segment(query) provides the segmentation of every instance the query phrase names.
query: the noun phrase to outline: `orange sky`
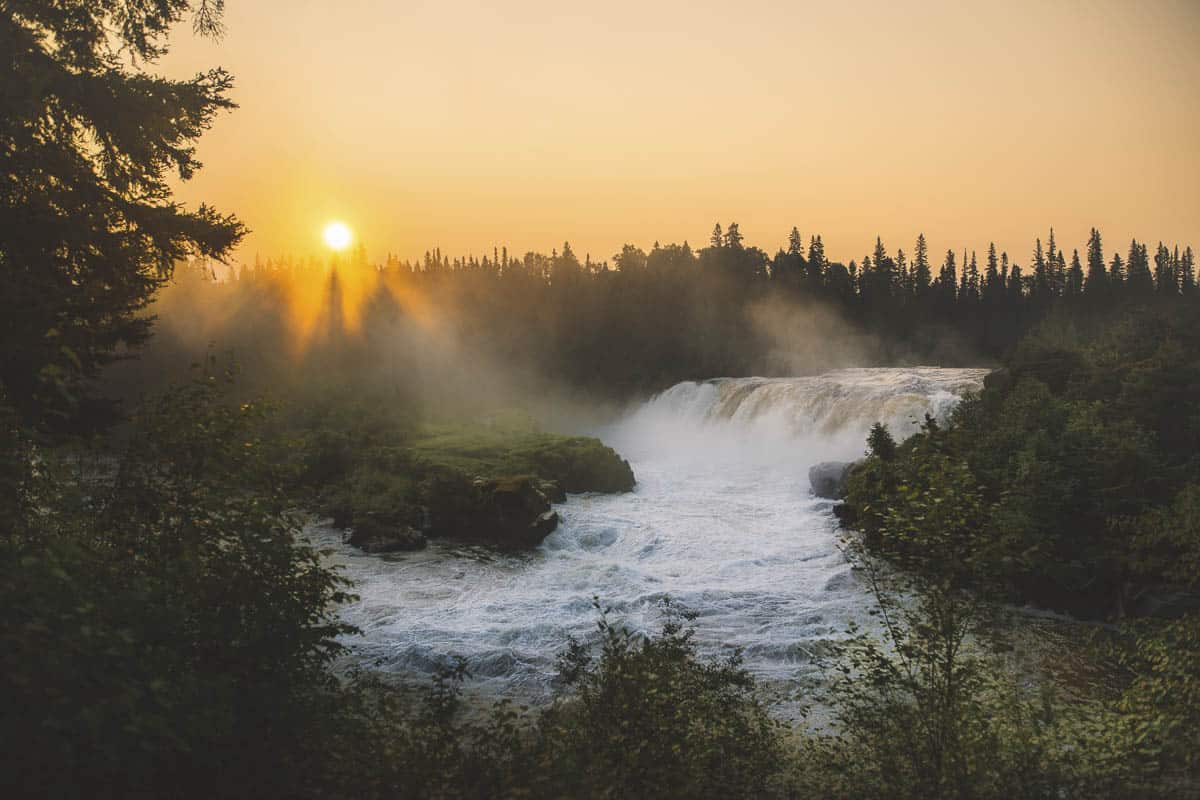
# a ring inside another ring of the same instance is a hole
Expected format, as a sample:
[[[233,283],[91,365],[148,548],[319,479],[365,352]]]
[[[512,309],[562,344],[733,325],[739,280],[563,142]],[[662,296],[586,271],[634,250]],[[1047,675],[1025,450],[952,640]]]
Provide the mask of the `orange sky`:
[[[181,32],[161,69],[177,77],[220,64],[235,73],[238,110],[221,118],[199,147],[206,168],[179,191],[187,203],[205,201],[238,214],[255,230],[236,258],[320,252],[320,227],[331,217],[349,222],[374,258],[393,252],[410,258],[436,245],[452,255],[491,253],[493,245],[548,251],[568,238],[581,257],[610,258],[626,240],[649,248],[654,240],[705,243],[714,221],[737,220],[749,242],[774,252],[795,224],[806,238],[819,231],[832,259],[861,258],[879,233],[889,248],[910,250],[918,230],[926,232],[932,253],[996,243],[1025,264],[1034,238],[1053,223],[1063,245],[1083,248],[1089,227],[1099,226],[1109,247],[1135,237],[1200,245],[1200,2],[1074,2],[768,2],[511,0],[481,4],[442,0],[228,0],[226,39],[216,44]]]

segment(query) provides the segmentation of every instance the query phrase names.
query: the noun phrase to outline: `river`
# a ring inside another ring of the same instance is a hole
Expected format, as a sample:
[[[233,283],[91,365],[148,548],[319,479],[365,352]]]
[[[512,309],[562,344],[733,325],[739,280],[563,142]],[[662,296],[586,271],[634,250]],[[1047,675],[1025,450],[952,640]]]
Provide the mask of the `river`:
[[[360,628],[363,635],[347,639],[353,662],[388,672],[422,676],[454,654],[466,658],[475,687],[539,701],[551,692],[556,657],[570,635],[583,638],[595,633],[594,596],[611,609],[611,617],[638,631],[654,630],[660,622],[659,602],[665,595],[697,613],[697,640],[706,653],[743,650],[746,666],[767,685],[790,685],[811,669],[810,653],[823,641],[841,635],[849,621],[864,619],[870,600],[837,547],[838,535],[831,502],[811,496],[807,468],[822,460],[850,460],[862,454],[868,428],[883,420],[899,439],[914,431],[926,413],[944,419],[964,392],[978,389],[987,370],[920,367],[840,370],[803,378],[744,378],[681,383],[645,402],[602,430],[591,431],[629,460],[639,482],[634,492],[618,495],[575,495],[557,506],[561,525],[534,552],[512,556],[435,541],[422,552],[384,557],[367,555],[340,543],[339,533],[316,525],[309,532],[356,583],[357,600],[341,609],[344,619]]]

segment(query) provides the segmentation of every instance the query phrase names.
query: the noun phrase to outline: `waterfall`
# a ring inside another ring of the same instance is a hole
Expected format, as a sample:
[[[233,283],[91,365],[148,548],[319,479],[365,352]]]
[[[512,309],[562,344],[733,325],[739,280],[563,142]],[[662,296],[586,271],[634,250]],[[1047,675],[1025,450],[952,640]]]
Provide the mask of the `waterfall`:
[[[689,440],[706,448],[715,446],[734,459],[789,452],[798,466],[829,458],[854,458],[862,453],[867,432],[874,423],[882,421],[899,441],[916,432],[927,414],[943,423],[964,393],[979,389],[988,370],[917,367],[845,369],[799,378],[725,378],[679,383],[648,400],[609,433],[619,442],[651,441],[658,447],[688,449]]]

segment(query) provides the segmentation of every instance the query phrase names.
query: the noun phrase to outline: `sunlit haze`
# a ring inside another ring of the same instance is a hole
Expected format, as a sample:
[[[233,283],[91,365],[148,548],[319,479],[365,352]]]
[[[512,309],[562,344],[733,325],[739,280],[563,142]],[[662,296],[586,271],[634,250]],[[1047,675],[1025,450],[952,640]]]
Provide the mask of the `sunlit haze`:
[[[323,231],[323,238],[327,247],[335,251],[341,251],[346,249],[352,243],[353,235],[349,227],[343,223],[338,221],[334,221],[327,224]]]
[[[1026,263],[1035,237],[1054,224],[1061,242],[1081,247],[1093,225],[1113,244],[1137,236],[1195,242],[1200,234],[1200,102],[1200,6],[1194,2],[982,3],[617,2],[579,6],[535,0],[503,3],[258,0],[228,3],[226,38],[218,44],[180,34],[162,68],[177,76],[220,64],[235,74],[238,112],[223,116],[199,145],[205,169],[181,190],[182,198],[239,213],[254,231],[236,256],[320,253],[320,228],[334,213],[346,219],[372,258],[412,257],[435,245],[452,255],[490,254],[494,246],[548,251],[568,238],[577,253],[607,260],[627,241],[649,248],[655,240],[705,242],[714,222],[738,221],[749,242],[773,251],[795,224],[805,237],[821,232],[831,258],[861,258],[879,233],[890,248],[907,248],[922,229],[933,251],[986,247],[988,239]]]

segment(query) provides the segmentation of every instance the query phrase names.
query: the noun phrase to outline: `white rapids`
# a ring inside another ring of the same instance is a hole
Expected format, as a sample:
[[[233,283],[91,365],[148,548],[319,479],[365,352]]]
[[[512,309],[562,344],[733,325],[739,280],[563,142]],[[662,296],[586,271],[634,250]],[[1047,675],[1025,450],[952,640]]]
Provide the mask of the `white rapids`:
[[[805,669],[812,646],[840,635],[851,620],[862,620],[869,601],[836,546],[838,537],[830,502],[810,496],[807,467],[827,459],[850,460],[862,454],[869,426],[883,420],[899,439],[913,432],[926,413],[944,419],[963,393],[978,389],[987,370],[926,368],[842,369],[812,377],[723,379],[676,384],[596,434],[630,461],[639,484],[633,492],[620,495],[576,495],[557,507],[561,526],[530,554],[508,556],[435,542],[423,552],[393,557],[368,556],[340,543],[338,532],[319,527],[310,530],[317,543],[331,547],[361,599],[342,608],[343,618],[363,632],[346,640],[357,663],[395,673],[428,674],[452,656],[463,656],[478,685],[535,699],[550,692],[557,658],[569,635],[584,638],[596,632],[593,597],[612,609],[611,617],[634,629],[648,632],[659,625],[658,603],[665,595],[696,613],[697,640],[707,653],[742,649],[747,667],[765,682],[788,682]]]

